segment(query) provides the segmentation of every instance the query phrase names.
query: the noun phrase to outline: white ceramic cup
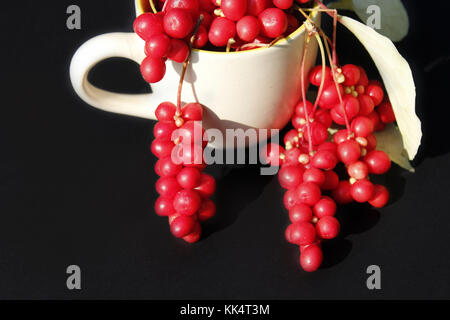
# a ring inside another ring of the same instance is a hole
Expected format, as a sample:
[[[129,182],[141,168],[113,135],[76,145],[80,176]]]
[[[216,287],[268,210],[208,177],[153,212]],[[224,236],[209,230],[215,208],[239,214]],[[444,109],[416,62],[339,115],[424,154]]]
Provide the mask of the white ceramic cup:
[[[306,33],[304,25],[288,37],[279,41],[271,47],[239,52],[224,53],[193,49],[191,56],[191,61],[187,70],[182,92],[182,102],[199,102],[207,108],[203,120],[205,128],[217,128],[223,132],[227,129],[281,129],[287,124],[301,95],[300,86],[300,71]],[[170,101],[176,103],[178,85],[183,65],[167,60],[166,76],[159,82],[151,85],[152,94],[122,94],[105,91],[94,86],[86,79],[91,68],[103,60],[113,57],[122,57],[130,59],[140,64],[145,57],[144,50],[144,42],[134,33],[109,33],[94,37],[83,44],[73,56],[70,67],[70,78],[75,91],[84,101],[94,107],[110,112],[151,119],[155,119],[155,109],[162,101]],[[312,39],[305,63],[306,75],[315,62],[317,54],[317,43]],[[144,0],[136,0],[136,15],[142,13],[148,1]],[[310,16],[316,24],[320,24],[320,13],[314,13]],[[221,147],[221,142],[214,142],[213,147]]]

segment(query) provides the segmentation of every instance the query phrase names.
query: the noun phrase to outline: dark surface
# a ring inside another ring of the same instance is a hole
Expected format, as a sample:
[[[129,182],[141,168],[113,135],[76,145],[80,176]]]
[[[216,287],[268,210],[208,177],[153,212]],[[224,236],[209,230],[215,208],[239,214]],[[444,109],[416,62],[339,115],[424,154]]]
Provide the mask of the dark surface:
[[[76,1],[82,10],[82,31],[66,30],[66,9],[73,1],[7,1],[0,14],[2,25],[2,113],[0,124],[0,298],[355,298],[450,298],[449,189],[450,161],[446,110],[448,106],[449,44],[446,38],[448,18],[436,16],[444,12],[444,0],[433,3],[433,15],[426,14],[428,8],[416,1],[406,2],[411,20],[411,33],[398,47],[412,66],[418,90],[417,110],[424,123],[425,135],[414,175],[395,167],[384,179],[393,193],[393,203],[381,211],[359,206],[342,207],[339,212],[343,227],[342,237],[326,244],[324,268],[312,275],[299,270],[297,248],[284,242],[283,233],[289,219],[281,207],[282,192],[275,177],[260,177],[258,167],[216,166],[208,170],[217,178],[218,188],[215,198],[218,208],[217,217],[205,226],[205,239],[194,245],[187,245],[170,235],[166,219],[156,216],[153,211],[155,175],[153,171],[155,160],[149,150],[153,122],[101,112],[83,103],[72,90],[68,74],[69,62],[77,47],[94,35],[115,31],[131,31],[134,9],[131,1]],[[144,92],[148,90],[139,75],[137,65],[128,61],[117,59],[100,64],[91,75],[92,81],[102,87],[125,92]],[[339,32],[341,62],[370,63],[361,46],[345,32]],[[382,290],[374,292],[366,288],[366,268],[373,263],[382,267]],[[82,291],[66,290],[66,266],[78,264],[82,270]]]

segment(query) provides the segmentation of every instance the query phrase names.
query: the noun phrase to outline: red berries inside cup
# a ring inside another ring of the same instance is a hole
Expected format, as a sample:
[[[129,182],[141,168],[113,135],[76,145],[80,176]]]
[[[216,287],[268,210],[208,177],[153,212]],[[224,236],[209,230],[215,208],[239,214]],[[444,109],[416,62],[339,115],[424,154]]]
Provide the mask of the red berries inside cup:
[[[146,42],[144,50],[147,57],[142,72],[143,79],[150,83],[155,83],[162,80],[166,71],[165,67],[166,59],[179,63],[183,63],[188,59],[190,48],[212,51],[245,51],[271,45],[272,41],[287,36],[298,29],[304,21],[304,17],[294,8],[294,0],[169,0],[164,1],[153,1],[156,12],[145,12],[137,17],[133,26],[135,33]],[[297,1],[295,5],[299,4],[305,7],[312,7],[312,1]]]

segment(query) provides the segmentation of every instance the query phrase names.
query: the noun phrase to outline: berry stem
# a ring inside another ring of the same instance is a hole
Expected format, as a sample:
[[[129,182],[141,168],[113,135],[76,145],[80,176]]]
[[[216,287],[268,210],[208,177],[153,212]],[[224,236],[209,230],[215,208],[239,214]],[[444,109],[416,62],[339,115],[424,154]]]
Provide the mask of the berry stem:
[[[321,78],[321,82],[318,91],[315,101],[312,113],[313,114],[316,112],[318,105],[320,95],[321,96],[323,89],[325,80],[326,64],[326,58],[323,45],[321,38],[317,32],[315,36],[317,42],[321,53],[322,74]]]
[[[149,0],[149,3],[152,10],[155,15],[157,13],[157,9],[156,8],[153,0]]]
[[[187,68],[188,65],[190,60],[192,49],[193,43],[194,45],[196,35],[200,25],[203,19],[203,15],[200,15],[194,28],[193,34],[189,42],[189,54],[186,60],[183,64],[183,67],[182,72],[180,78],[177,95],[176,115],[180,117],[182,113],[181,110],[181,98],[182,88]],[[168,2],[167,0],[166,3]]]
[[[333,62],[332,55],[329,46],[327,42],[325,42],[325,46],[330,65],[332,71],[333,81],[335,85],[339,99],[343,112],[345,123],[347,129],[349,134],[351,133],[350,125],[345,107],[343,103],[343,99],[341,93],[339,89],[339,84],[337,80],[337,75],[336,66]]]
[[[310,119],[306,106],[306,97],[304,76],[305,68],[305,64],[306,56],[308,51],[309,45],[311,38],[311,34],[308,34],[308,36],[305,43],[305,47],[303,53],[301,65],[301,82],[302,100],[304,104],[305,115],[306,125],[308,133],[309,138],[308,140],[309,152],[311,156],[313,152],[312,139],[312,135],[310,123]]]

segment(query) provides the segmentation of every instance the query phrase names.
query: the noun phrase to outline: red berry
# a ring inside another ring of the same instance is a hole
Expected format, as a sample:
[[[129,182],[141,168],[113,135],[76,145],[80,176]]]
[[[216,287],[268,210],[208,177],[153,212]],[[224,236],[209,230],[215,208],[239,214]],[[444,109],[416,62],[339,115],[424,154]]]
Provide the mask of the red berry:
[[[290,129],[285,135],[283,140],[284,142],[284,144],[290,143],[294,146],[296,146],[298,144],[299,140],[298,131],[294,129]]]
[[[285,13],[281,10],[277,8],[267,8],[258,15],[258,17],[262,27],[261,32],[262,35],[271,38],[276,38],[282,35],[286,31],[288,23],[287,17]]]
[[[364,160],[368,166],[369,168],[369,172],[373,174],[383,174],[387,172],[390,168],[391,166],[391,161],[389,157],[385,152],[376,150],[374,150],[370,152],[364,157]]]
[[[273,0],[273,4],[277,7],[284,10],[289,9],[293,4],[294,0]]]
[[[157,180],[155,187],[157,192],[163,197],[169,198],[173,198],[175,195],[181,188],[174,177],[162,177]]]
[[[235,36],[236,32],[236,27],[234,22],[225,18],[221,17],[216,17],[213,21],[209,30],[208,36],[211,43],[215,46],[219,47],[226,46],[229,40]]]
[[[351,127],[352,131],[354,132],[357,137],[366,137],[372,133],[374,129],[373,124],[373,122],[367,117],[361,116],[359,116],[352,120]]]
[[[372,113],[375,107],[375,105],[372,99],[368,95],[364,94],[360,94],[358,97],[358,99],[360,107],[359,115],[363,116],[367,116]]]
[[[172,234],[177,238],[181,238],[189,234],[194,231],[195,221],[190,217],[181,215],[175,218],[170,225],[170,229]]]
[[[303,181],[306,182],[310,182],[320,186],[325,182],[325,175],[323,171],[314,167],[305,170],[303,174]]]
[[[316,121],[321,123],[322,124],[327,128],[330,128],[332,124],[333,121],[329,112],[329,111],[322,109],[318,109],[320,110],[316,111],[314,117]]]
[[[383,101],[377,108],[377,112],[379,116],[381,121],[385,124],[387,124],[395,122],[396,118],[391,104],[389,101]]]
[[[317,147],[317,151],[328,151],[336,155],[337,149],[337,145],[335,143],[331,142],[325,142],[323,143]]]
[[[305,106],[308,114],[309,115],[311,114],[314,107],[313,105],[310,101],[306,100],[306,104],[305,101],[302,100],[298,102],[295,108],[295,112],[299,117],[306,118],[305,110]]]
[[[337,145],[338,145],[343,142],[348,140],[349,135],[349,131],[346,129],[342,129],[335,133],[333,137],[333,141],[336,145],[336,155],[337,153]]]
[[[203,19],[201,23],[201,25],[205,27],[206,30],[209,30],[210,27],[214,18],[212,14],[206,11],[201,10],[200,13],[200,15],[203,15]],[[217,6],[213,5],[213,9],[209,12],[211,12],[217,8],[215,7]],[[209,0],[205,0],[203,1],[207,1]]]
[[[365,91],[368,96],[371,97],[376,107],[377,106],[383,101],[384,96],[384,92],[381,86],[370,84],[372,85],[367,86]]]
[[[208,220],[214,216],[216,211],[216,207],[213,201],[209,199],[204,199],[198,211],[198,220],[202,222]]]
[[[341,125],[345,125],[346,123],[344,116],[340,114],[337,110],[337,107],[333,107],[330,111],[330,115],[332,119],[336,124]]]
[[[320,219],[323,217],[328,216],[334,216],[336,212],[337,206],[334,200],[329,197],[325,196],[324,196],[314,205],[313,210],[315,216]]]
[[[223,13],[226,18],[231,20],[233,21],[237,21],[242,18],[245,14],[247,10],[247,0],[221,0],[221,8]]]
[[[247,42],[252,42],[259,34],[261,27],[259,20],[256,17],[252,16],[245,16],[239,20],[236,25],[236,27],[237,33],[240,39]]]
[[[359,180],[352,185],[350,190],[352,198],[357,202],[362,203],[369,201],[372,197],[374,192],[374,187],[373,185],[370,181],[366,180]]]
[[[165,62],[163,59],[159,58],[154,58],[149,56],[144,59],[141,64],[140,68],[142,76],[147,83],[155,83],[160,81],[164,76],[166,71],[166,67]]]
[[[166,57],[169,51],[171,42],[169,37],[167,35],[163,34],[158,34],[153,36],[146,42],[145,47],[145,51],[146,55],[156,58],[161,58]]]
[[[288,26],[286,32],[287,36],[288,35],[297,30],[300,26],[300,24],[296,17],[290,14],[286,14],[288,21]]]
[[[360,69],[356,66],[351,64],[347,64],[342,67],[342,72],[345,77],[345,81],[344,81],[343,85],[348,86],[353,86],[357,84],[359,82],[361,74],[360,73]]]
[[[289,225],[285,232],[286,240],[290,243],[298,245],[306,245],[311,244],[315,241],[316,231],[314,227],[311,223],[305,222],[300,222],[293,224]]]
[[[326,127],[321,123],[317,121],[313,121],[315,122],[310,123],[310,127],[312,139],[311,138],[312,142],[313,145],[317,145],[321,144],[327,140],[328,136],[328,132]],[[305,125],[305,127],[304,136],[307,142],[308,141],[310,140],[309,134],[309,131]]]
[[[192,189],[198,186],[200,182],[201,175],[200,171],[196,168],[190,167],[186,167],[182,169],[181,170],[177,175],[177,181],[182,188],[187,189]]]
[[[285,152],[285,157],[283,165],[286,166],[298,165],[299,163],[299,158],[302,153],[300,149],[298,148],[293,148]]]
[[[284,195],[283,200],[284,205],[287,210],[289,210],[294,206],[296,205],[297,201],[296,191],[293,189],[291,190],[287,190]]]
[[[205,46],[207,44],[208,40],[208,32],[206,28],[202,25],[201,24],[198,28],[197,32],[195,34],[195,39],[193,45],[194,48],[201,48]]]
[[[151,145],[151,150],[154,155],[158,158],[162,158],[170,156],[172,152],[174,145],[172,141],[165,139],[154,139]]]
[[[133,25],[134,30],[136,34],[144,40],[147,41],[152,37],[159,34],[163,34],[164,32],[162,17],[156,14],[150,13],[143,13],[136,18]]]
[[[154,136],[157,140],[159,138],[167,140],[171,140],[171,136],[173,131],[177,129],[176,124],[172,121],[160,121],[155,124],[155,125],[153,129]]]
[[[155,111],[156,118],[160,121],[173,121],[174,115],[175,117],[176,107],[173,103],[169,102],[162,102],[162,103],[158,105],[157,109]]]
[[[351,95],[347,94],[343,96],[343,106],[339,103],[334,107],[335,111],[344,119],[344,110],[348,120],[350,121],[356,116],[357,116],[360,111],[360,104],[358,100],[358,99]]]
[[[337,174],[333,171],[326,171],[324,172],[325,176],[325,180],[321,187],[324,190],[328,191],[333,190],[337,188],[339,184],[339,178]]]
[[[215,0],[214,1],[214,2],[210,0],[199,0],[200,14],[202,14],[202,10],[203,10],[207,12],[213,12],[216,8]]]
[[[266,163],[271,165],[272,166],[279,166],[282,164],[282,160],[280,159],[280,155],[285,153],[285,149],[279,145],[274,143],[270,143],[263,147],[261,151],[261,159]]]
[[[197,121],[187,121],[174,133],[173,138],[178,139],[178,143],[181,143],[191,145],[196,145],[200,146],[203,144],[203,140],[204,130],[201,124],[201,122]]]
[[[320,238],[328,240],[336,238],[339,233],[340,229],[340,225],[338,221],[335,217],[331,216],[324,216],[317,222],[316,226],[316,230],[317,234]]]
[[[248,0],[247,3],[247,12],[248,14],[256,17],[265,9],[267,5],[267,1],[265,0]]]
[[[216,183],[214,178],[210,175],[205,173],[201,173],[200,184],[194,189],[199,192],[202,197],[207,198],[208,198],[213,195],[214,192],[216,187]]]
[[[311,161],[311,165],[316,168],[326,170],[330,170],[334,169],[338,162],[338,160],[335,153],[332,152],[327,150],[319,150],[313,157]]]
[[[313,217],[311,208],[304,204],[296,204],[296,205],[292,207],[289,211],[289,218],[290,220],[293,224],[301,222],[309,222],[311,221]]]
[[[188,58],[189,54],[189,48],[185,41],[177,39],[171,39],[171,44],[167,57],[171,60],[179,63],[183,63]]]
[[[367,151],[371,151],[375,149],[376,149],[377,145],[377,141],[376,137],[372,134],[370,134],[370,135],[366,137],[366,139],[368,143],[367,148],[366,146]]]
[[[351,177],[358,180],[366,179],[368,175],[369,171],[369,169],[366,163],[362,161],[358,161],[353,163],[348,166],[347,171],[350,177]]]
[[[161,160],[159,159],[155,164],[155,165],[154,169],[156,174],[159,176],[161,176],[161,172],[160,168]]]
[[[361,85],[365,87],[368,86],[369,82],[367,74],[363,68],[359,66],[358,67],[360,71],[360,81],[359,79],[358,85]]]
[[[157,215],[162,216],[169,216],[175,213],[175,209],[173,207],[173,199],[164,197],[160,197],[156,200],[154,208]]]
[[[350,192],[352,186],[349,181],[340,181],[337,187],[337,188],[332,191],[332,196],[335,201],[339,204],[347,204],[353,202],[353,199]]]
[[[309,77],[310,83],[316,86],[320,86],[322,78],[322,66],[315,66],[310,72]],[[330,67],[326,66],[325,69],[325,77],[324,84],[327,84],[328,82],[332,82],[333,80],[332,72]]]
[[[340,102],[339,99],[339,92],[341,97],[344,96],[344,91],[342,85],[338,85],[339,90],[340,92],[337,91],[336,86],[334,82],[328,82],[324,87],[324,89],[319,99],[319,105],[323,108],[328,109],[334,106],[338,103]]]
[[[184,215],[192,215],[197,212],[200,207],[201,203],[201,198],[198,192],[194,190],[188,189],[184,189],[179,191],[175,196],[173,202],[173,206],[177,213]]]
[[[190,34],[194,26],[191,14],[185,9],[174,8],[166,11],[163,22],[164,28],[166,34],[173,38],[182,39]]]
[[[303,178],[302,178],[304,170],[299,166],[286,166],[281,168],[278,174],[278,179],[281,186],[286,189],[292,189],[296,187],[301,183],[302,183]]]
[[[191,14],[192,19],[195,21],[198,19],[199,14],[200,4],[198,0],[166,0],[165,8],[164,8],[166,12],[173,8],[183,9],[187,11]]]
[[[203,154],[203,150],[202,145],[196,144],[191,145],[189,144],[180,143],[175,145],[172,152],[171,151],[173,163],[180,163],[184,165],[189,167],[204,168],[205,166]]]
[[[374,111],[369,114],[369,115],[366,116],[372,121],[373,127],[376,130],[374,131],[379,131],[380,126],[380,122],[382,124],[378,115],[376,111]]]
[[[323,259],[323,255],[322,250],[319,246],[315,244],[312,244],[303,249],[301,253],[300,258],[300,264],[303,270],[307,272],[313,272],[317,270],[320,266],[322,263]]]
[[[390,197],[389,192],[384,186],[380,185],[374,185],[374,191],[372,197],[369,201],[369,202],[373,207],[377,208],[381,208],[385,206],[388,202]]]
[[[346,140],[338,145],[337,147],[337,151],[338,157],[344,164],[350,164],[356,161],[360,158],[361,154],[361,149],[359,145],[356,141],[352,140]]]
[[[160,176],[165,177],[176,176],[182,169],[182,165],[180,164],[175,164],[172,160],[170,156],[168,157],[162,158],[159,160],[160,164],[159,166],[160,168]]]
[[[202,231],[200,223],[196,222],[194,226],[194,227],[193,231],[189,234],[181,238],[185,241],[192,244],[193,243],[198,242],[201,236],[201,231]]]
[[[182,109],[182,116],[184,120],[201,121],[203,117],[203,108],[201,104],[197,103],[187,103]]]
[[[299,202],[305,204],[309,206],[313,206],[315,204],[320,200],[321,196],[321,190],[316,184],[308,182],[306,182],[299,185],[296,190],[297,194],[297,198]]]

